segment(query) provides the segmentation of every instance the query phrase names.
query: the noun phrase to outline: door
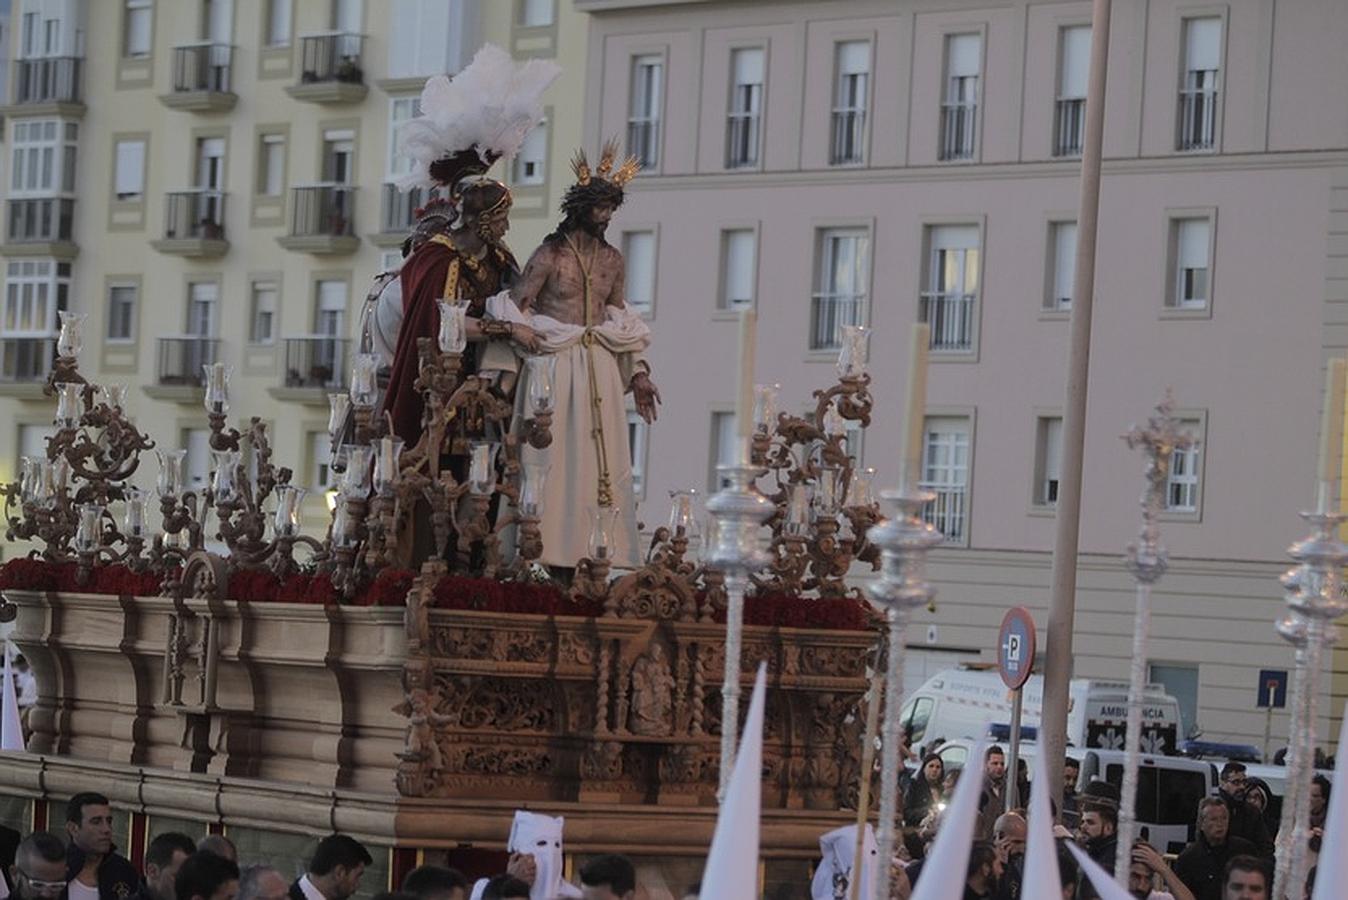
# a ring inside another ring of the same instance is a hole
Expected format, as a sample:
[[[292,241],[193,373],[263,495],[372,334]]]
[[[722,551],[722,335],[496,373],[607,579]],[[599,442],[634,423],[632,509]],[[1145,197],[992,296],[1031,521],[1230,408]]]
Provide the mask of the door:
[[[198,282],[190,285],[185,333],[187,337],[182,342],[182,352],[179,361],[182,369],[176,373],[185,383],[199,383],[203,377],[203,366],[214,361],[214,336],[216,332],[216,323],[219,289],[215,282]],[[165,360],[171,366],[173,359]]]
[[[315,334],[319,336],[314,342],[313,377],[323,384],[338,384],[345,364],[342,354],[348,293],[346,281],[326,280],[318,282],[317,303],[315,311]]]
[[[197,141],[197,186],[200,192],[198,209],[191,224],[193,234],[199,229],[215,231],[220,223],[220,192],[223,187],[225,160],[225,138],[204,138]]]

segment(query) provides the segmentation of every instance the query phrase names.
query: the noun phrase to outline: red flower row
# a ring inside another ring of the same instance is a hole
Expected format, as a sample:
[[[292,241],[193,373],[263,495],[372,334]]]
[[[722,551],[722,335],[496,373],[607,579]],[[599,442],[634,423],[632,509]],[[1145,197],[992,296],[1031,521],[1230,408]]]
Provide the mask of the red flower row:
[[[447,575],[434,588],[433,608],[533,615],[595,617],[603,614],[603,602],[572,597],[554,586]],[[163,576],[150,573],[135,573],[121,565],[94,567],[86,584],[77,585],[75,563],[54,564],[38,559],[13,559],[0,566],[0,590],[81,592],[117,596],[155,596],[161,592]],[[864,604],[851,598],[811,599],[782,594],[771,594],[746,597],[743,622],[748,625],[856,631],[870,628],[871,614]],[[325,605],[343,603],[328,575],[295,575],[282,579],[267,571],[241,571],[230,574],[228,594],[233,601],[256,603],[274,602]],[[358,592],[351,605],[391,607],[403,606],[416,574],[404,569],[384,569]],[[725,611],[717,610],[715,621],[725,623]]]

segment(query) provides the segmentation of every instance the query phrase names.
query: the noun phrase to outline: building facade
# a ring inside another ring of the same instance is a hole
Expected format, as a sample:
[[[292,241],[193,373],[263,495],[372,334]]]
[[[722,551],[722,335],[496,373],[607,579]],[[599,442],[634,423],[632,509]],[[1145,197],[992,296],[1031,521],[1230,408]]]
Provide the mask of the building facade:
[[[327,392],[346,389],[360,308],[373,275],[394,264],[422,195],[399,193],[393,183],[409,164],[397,154],[394,127],[414,114],[427,76],[460,69],[483,42],[495,42],[520,57],[554,57],[565,72],[546,97],[549,117],[513,163],[493,170],[515,188],[512,244],[523,259],[552,225],[568,157],[579,136],[586,33],[583,17],[559,0],[199,0],[14,0],[5,39],[7,84],[3,160],[3,314],[0,318],[0,479],[12,480],[18,456],[40,452],[51,425],[51,402],[41,397],[62,309],[88,314],[81,370],[91,381],[131,385],[130,413],[161,445],[186,448],[188,479],[201,484],[209,469],[201,364],[220,360],[233,368],[232,410],[269,422],[277,461],[295,467],[294,483],[309,488],[308,518],[313,528],[325,520]],[[151,458],[142,487],[154,482]]]
[[[781,383],[784,407],[803,410],[811,392],[833,381],[840,324],[869,325],[876,421],[854,448],[882,485],[895,483],[909,323],[932,326],[922,481],[938,495],[931,515],[948,540],[933,556],[939,610],[920,617],[911,677],[962,660],[991,661],[1004,609],[1024,603],[1046,624],[1090,36],[1090,3],[1068,2],[637,2],[576,0],[592,16],[584,134],[589,144],[619,134],[647,166],[610,229],[628,252],[628,292],[652,320],[654,376],[666,397],[661,420],[636,445],[650,519],[661,520],[671,488],[715,489],[714,463],[730,451],[737,310],[758,308],[758,380]],[[1211,739],[1263,744],[1265,716],[1256,706],[1258,670],[1291,668],[1292,652],[1275,634],[1287,545],[1307,532],[1296,511],[1312,503],[1323,363],[1347,344],[1348,111],[1334,94],[1348,68],[1331,50],[1348,36],[1348,10],[1333,1],[1115,4],[1111,32],[1074,670],[1081,676],[1127,679],[1134,592],[1120,556],[1138,528],[1143,461],[1117,438],[1170,389],[1197,445],[1174,459],[1163,532],[1173,562],[1155,597],[1150,676],[1181,698],[1187,726]],[[1348,695],[1348,659],[1334,659],[1334,704]],[[1281,711],[1271,720],[1275,748],[1287,729]]]

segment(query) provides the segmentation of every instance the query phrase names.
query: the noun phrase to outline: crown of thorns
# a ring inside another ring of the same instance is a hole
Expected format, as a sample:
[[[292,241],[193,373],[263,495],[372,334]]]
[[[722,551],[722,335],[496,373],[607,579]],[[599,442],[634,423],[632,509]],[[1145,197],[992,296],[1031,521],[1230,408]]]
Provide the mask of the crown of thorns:
[[[598,166],[592,171],[584,150],[578,149],[572,160],[572,168],[576,178],[576,186],[587,187],[595,180],[607,182],[621,189],[636,176],[641,167],[640,159],[630,155],[618,165],[618,143],[616,139],[611,139],[604,144]]]

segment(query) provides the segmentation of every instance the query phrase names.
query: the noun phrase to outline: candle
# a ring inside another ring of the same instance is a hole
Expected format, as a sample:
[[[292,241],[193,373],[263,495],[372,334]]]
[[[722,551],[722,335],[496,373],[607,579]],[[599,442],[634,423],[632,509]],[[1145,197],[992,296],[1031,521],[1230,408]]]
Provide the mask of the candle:
[[[752,436],[754,424],[754,379],[756,324],[756,310],[747,309],[741,312],[740,325],[739,369],[738,391],[736,410],[737,436],[742,439],[742,443]]]
[[[901,470],[900,481],[901,489],[914,488],[921,477],[921,466],[926,394],[927,361],[930,336],[930,326],[924,323],[916,323],[912,326],[906,386],[906,400],[901,443]]]
[[[1345,358],[1331,359],[1326,371],[1326,381],[1320,433],[1319,460],[1319,480],[1332,484],[1338,480],[1341,466],[1345,391]]]

